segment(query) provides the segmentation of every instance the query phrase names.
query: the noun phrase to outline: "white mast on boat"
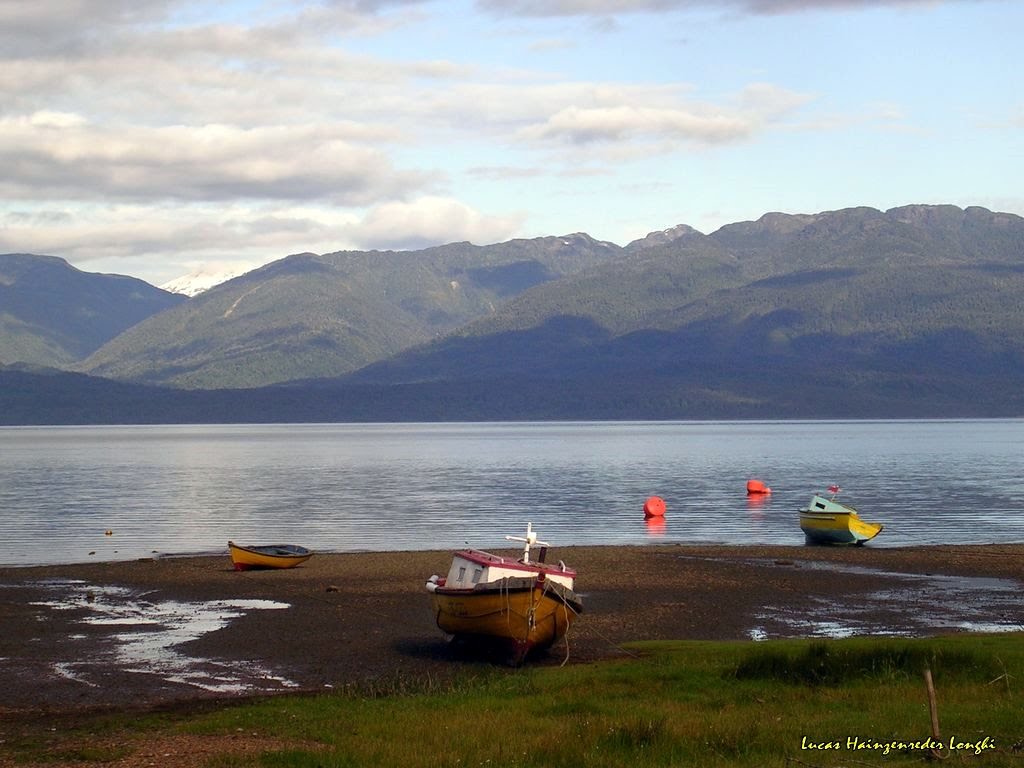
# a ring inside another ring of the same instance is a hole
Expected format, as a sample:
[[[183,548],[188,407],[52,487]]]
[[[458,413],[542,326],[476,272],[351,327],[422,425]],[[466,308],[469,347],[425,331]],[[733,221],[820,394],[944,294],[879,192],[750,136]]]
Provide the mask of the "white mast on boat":
[[[526,537],[508,536],[506,534],[505,539],[511,541],[519,541],[524,543],[522,562],[527,565],[530,561],[530,550],[532,546],[548,547],[550,544],[543,541],[538,541],[537,535],[532,529],[532,522],[528,522],[527,528]]]

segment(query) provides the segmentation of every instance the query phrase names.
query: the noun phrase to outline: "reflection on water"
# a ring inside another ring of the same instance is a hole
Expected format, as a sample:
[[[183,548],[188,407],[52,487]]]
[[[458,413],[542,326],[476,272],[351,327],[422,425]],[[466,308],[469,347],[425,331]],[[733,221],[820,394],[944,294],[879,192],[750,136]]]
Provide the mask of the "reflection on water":
[[[763,494],[749,494],[747,498],[746,504],[749,515],[752,521],[758,522],[763,521],[770,497]]]
[[[633,543],[762,543],[804,545],[795,512],[813,493],[836,481],[844,487],[843,499],[887,528],[870,546],[1024,541],[1024,420],[975,421],[586,423],[276,425],[0,428],[0,565],[139,558],[162,554],[226,552],[226,543],[296,543],[324,551],[447,549],[465,544],[496,548],[529,521],[552,545]],[[642,506],[649,495],[662,496],[669,509],[660,527],[646,525]],[[754,476],[773,487],[771,496],[748,497],[744,486]]]
[[[662,537],[666,534],[667,528],[667,524],[663,516],[658,516],[654,517],[647,517],[644,521],[648,535],[652,537]]]

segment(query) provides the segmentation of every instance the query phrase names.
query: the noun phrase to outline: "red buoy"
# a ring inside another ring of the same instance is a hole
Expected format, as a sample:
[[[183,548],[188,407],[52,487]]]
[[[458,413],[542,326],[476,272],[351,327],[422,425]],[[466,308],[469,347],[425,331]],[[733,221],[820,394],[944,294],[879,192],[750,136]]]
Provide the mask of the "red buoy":
[[[643,508],[646,518],[665,516],[666,505],[663,499],[657,496],[651,496],[646,501]]]
[[[772,492],[770,487],[766,486],[765,482],[755,479],[748,480],[746,487],[748,494],[769,494]]]

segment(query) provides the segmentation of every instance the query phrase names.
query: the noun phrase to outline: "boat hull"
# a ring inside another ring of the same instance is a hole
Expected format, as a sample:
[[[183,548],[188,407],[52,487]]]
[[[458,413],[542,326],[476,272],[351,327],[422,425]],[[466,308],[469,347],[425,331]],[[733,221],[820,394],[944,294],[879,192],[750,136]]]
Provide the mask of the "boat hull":
[[[860,518],[855,508],[840,503],[833,498],[813,495],[807,507],[799,510],[800,525],[808,544],[858,545],[875,538],[885,527],[879,523],[865,521]]]
[[[862,521],[855,513],[822,513],[816,512],[806,513],[802,511],[800,515],[800,526],[808,543],[819,544],[858,545],[875,538],[883,529],[883,524]]]
[[[515,663],[521,662],[530,651],[549,647],[567,634],[575,618],[582,610],[582,603],[571,589],[542,578],[527,577],[503,579],[467,589],[447,589],[441,586],[430,592],[437,626],[448,634],[465,639],[483,639],[507,645]]]
[[[272,545],[251,547],[238,545],[229,541],[229,550],[235,570],[264,569],[283,569],[295,567],[309,560],[313,552],[303,547],[295,545]]]

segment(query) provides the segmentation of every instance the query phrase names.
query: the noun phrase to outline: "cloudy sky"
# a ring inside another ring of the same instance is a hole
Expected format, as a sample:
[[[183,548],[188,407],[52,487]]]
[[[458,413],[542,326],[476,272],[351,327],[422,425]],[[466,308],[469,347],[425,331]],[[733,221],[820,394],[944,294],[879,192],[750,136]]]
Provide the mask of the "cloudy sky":
[[[159,284],[209,263],[260,264],[299,251],[408,248],[468,239],[476,244],[581,231],[622,245],[649,232],[684,223],[708,233],[727,223],[758,218],[766,212],[808,213],[862,205],[883,209],[910,203],[949,203],[1024,214],[1024,53],[1024,4],[1013,0],[451,0],[227,0],[217,3],[164,0],[0,0],[0,251],[58,255],[82,270],[126,274]]]

